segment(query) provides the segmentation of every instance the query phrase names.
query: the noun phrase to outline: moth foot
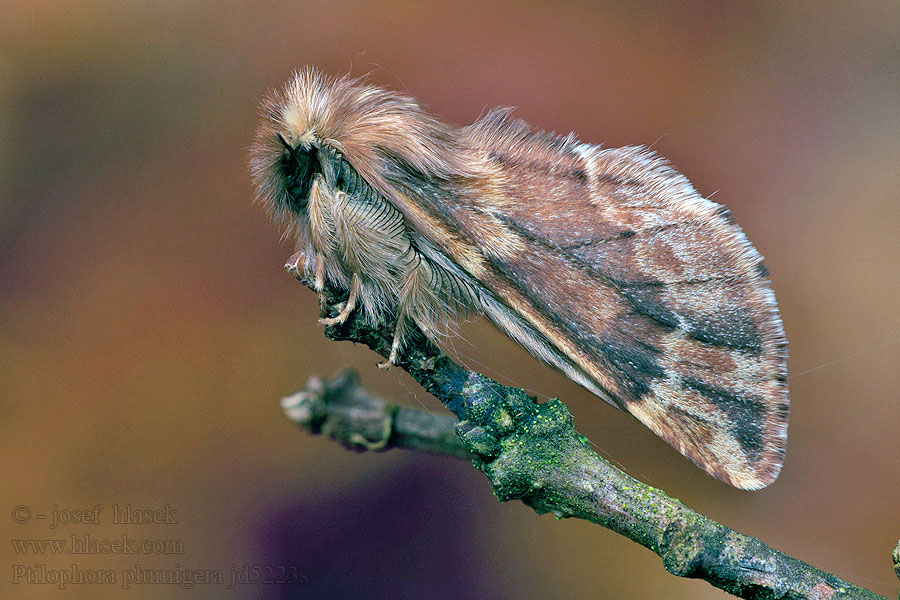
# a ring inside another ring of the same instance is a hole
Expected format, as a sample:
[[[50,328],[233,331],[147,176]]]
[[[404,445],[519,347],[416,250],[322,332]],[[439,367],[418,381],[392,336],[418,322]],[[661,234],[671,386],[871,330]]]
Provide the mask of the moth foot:
[[[330,318],[322,318],[318,319],[319,323],[325,326],[330,326],[341,325],[346,322],[354,308],[349,303],[337,305],[340,307],[340,312],[336,317]]]
[[[304,280],[311,279],[311,273],[308,267],[308,263],[306,253],[302,251],[298,251],[288,258],[284,266],[285,270],[296,279],[303,281]]]
[[[395,345],[392,349],[390,354],[388,360],[377,363],[378,368],[384,371],[390,370],[394,366],[398,365],[399,355],[399,348]]]
[[[336,317],[330,318],[325,317],[326,313],[326,304],[323,303],[324,298],[323,294],[319,296],[320,304],[320,316],[319,323],[327,326],[331,326],[343,324],[349,317],[352,312],[356,307],[360,290],[360,281],[358,275],[354,274],[352,278],[347,302],[336,305],[341,307],[339,313]]]

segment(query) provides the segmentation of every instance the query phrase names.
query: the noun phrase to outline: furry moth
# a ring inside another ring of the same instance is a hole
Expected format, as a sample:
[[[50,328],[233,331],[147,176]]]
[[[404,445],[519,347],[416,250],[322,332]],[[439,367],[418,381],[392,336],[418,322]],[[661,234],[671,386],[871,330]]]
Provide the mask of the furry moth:
[[[765,265],[725,207],[700,196],[688,181],[660,158],[642,147],[605,148],[537,130],[510,116],[510,109],[494,109],[470,126],[450,126],[425,113],[412,98],[347,78],[330,78],[308,67],[263,102],[261,122],[252,149],[251,169],[260,197],[274,218],[286,224],[299,242],[294,267],[310,274],[320,292],[327,282],[350,292],[341,314],[322,323],[339,324],[357,310],[373,324],[397,322],[390,363],[398,361],[413,325],[437,342],[464,313],[482,314],[534,354],[615,407],[626,410],[706,472],[740,489],[760,489],[776,479],[784,459],[789,409],[785,338]]]

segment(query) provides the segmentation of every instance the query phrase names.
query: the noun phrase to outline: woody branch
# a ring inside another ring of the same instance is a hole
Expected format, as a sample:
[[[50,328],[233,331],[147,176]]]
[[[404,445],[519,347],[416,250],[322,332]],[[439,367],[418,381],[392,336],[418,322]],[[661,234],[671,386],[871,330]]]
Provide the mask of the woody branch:
[[[489,478],[500,501],[519,499],[537,512],[586,519],[627,537],[660,555],[666,570],[677,576],[702,579],[729,593],[742,598],[832,598],[878,598],[882,597],[769,547],[757,539],[732,530],[692,510],[660,490],[637,481],[592,451],[586,439],[575,431],[568,408],[557,399],[539,404],[522,390],[503,385],[457,364],[426,341],[408,346],[399,365],[457,416],[437,418],[421,411],[389,405],[363,389],[348,371],[327,382],[313,377],[304,390],[282,400],[289,418],[313,433],[324,434],[355,450],[385,450],[397,447],[425,450],[469,459]],[[360,319],[351,318],[343,325],[325,328],[328,339],[361,342],[385,358],[391,353],[392,331],[368,327]],[[327,311],[330,316],[337,314],[341,293],[326,289]],[[311,288],[299,273],[292,273]]]

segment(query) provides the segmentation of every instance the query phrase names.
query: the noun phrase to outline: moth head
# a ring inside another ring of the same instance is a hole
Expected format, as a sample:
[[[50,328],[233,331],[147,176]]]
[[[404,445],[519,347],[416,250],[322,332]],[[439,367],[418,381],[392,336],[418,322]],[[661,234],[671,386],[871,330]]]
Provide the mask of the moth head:
[[[469,149],[461,143],[458,128],[446,125],[424,112],[412,98],[368,84],[364,79],[326,76],[315,68],[307,67],[296,72],[282,89],[271,92],[261,105],[261,120],[251,152],[251,171],[257,187],[257,197],[275,219],[291,226],[302,225],[298,218],[304,216],[311,183],[319,172],[327,175],[328,152],[338,152],[360,177],[379,193],[390,196],[392,187],[387,179],[390,169],[399,165],[440,180],[476,179],[485,176],[480,162],[468,159]]]
[[[264,205],[273,219],[288,226],[288,231],[302,229],[308,216],[308,201],[313,182],[323,171],[321,148],[322,117],[332,83],[315,69],[306,69],[296,74],[284,89],[271,92],[261,105],[261,119],[251,151],[250,170],[257,188],[257,200]]]
[[[295,146],[288,142],[282,134],[278,133],[276,137],[283,148],[278,165],[280,184],[283,188],[283,192],[280,196],[280,200],[284,203],[286,209],[295,215],[305,215],[307,211],[309,196],[314,178],[323,172],[319,157],[318,144],[308,143],[299,143]]]

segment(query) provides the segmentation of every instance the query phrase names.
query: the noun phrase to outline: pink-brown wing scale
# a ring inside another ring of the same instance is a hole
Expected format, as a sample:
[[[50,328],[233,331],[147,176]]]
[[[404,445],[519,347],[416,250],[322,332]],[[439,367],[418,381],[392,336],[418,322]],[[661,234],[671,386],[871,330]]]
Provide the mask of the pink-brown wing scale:
[[[633,414],[658,435],[710,474],[743,489],[757,489],[775,480],[783,462],[788,414],[785,340],[763,262],[724,207],[700,197],[683,177],[650,153],[638,148],[603,149],[531,130],[498,111],[465,130],[471,145],[481,150],[495,172],[489,187],[463,197],[450,217],[479,223],[485,234],[481,249],[488,267],[479,277],[606,392],[606,399]]]

